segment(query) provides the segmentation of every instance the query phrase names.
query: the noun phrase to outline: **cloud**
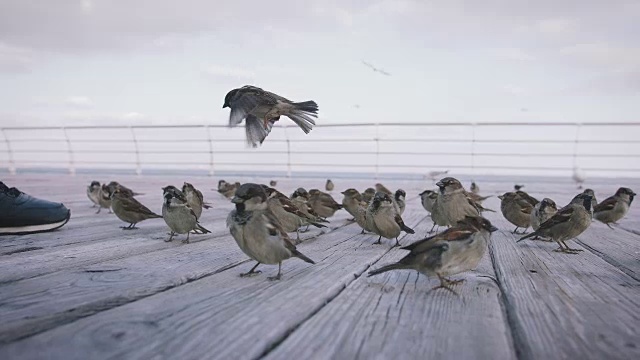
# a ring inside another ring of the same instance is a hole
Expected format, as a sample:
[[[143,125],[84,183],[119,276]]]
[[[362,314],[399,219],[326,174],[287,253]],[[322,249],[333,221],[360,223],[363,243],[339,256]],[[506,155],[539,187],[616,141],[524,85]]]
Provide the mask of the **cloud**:
[[[213,78],[218,78],[222,77],[227,78],[231,78],[245,80],[252,80],[255,76],[254,72],[250,70],[238,67],[223,66],[217,65],[209,65],[204,67],[202,71],[205,76]]]
[[[640,47],[634,47],[618,46],[614,44],[604,43],[582,43],[560,48],[559,53],[574,64],[588,67],[603,68],[619,71],[634,68],[640,68]]]
[[[536,60],[536,57],[532,55],[529,51],[519,48],[503,48],[494,50],[495,55],[500,58],[517,61],[532,61]]]
[[[577,28],[577,21],[572,19],[564,18],[550,18],[548,19],[543,19],[537,22],[536,27],[540,32],[552,35],[558,35],[571,34],[576,32]]]
[[[89,98],[85,96],[70,96],[63,100],[65,104],[74,107],[89,107],[93,106],[93,101]]]

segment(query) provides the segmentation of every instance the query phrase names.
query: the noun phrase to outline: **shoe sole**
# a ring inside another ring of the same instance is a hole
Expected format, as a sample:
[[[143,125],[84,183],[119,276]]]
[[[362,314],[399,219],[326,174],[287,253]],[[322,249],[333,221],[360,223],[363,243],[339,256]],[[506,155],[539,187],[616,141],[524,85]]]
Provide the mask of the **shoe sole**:
[[[69,221],[70,217],[70,210],[68,210],[66,218],[62,221],[48,224],[34,225],[29,226],[11,227],[0,228],[0,235],[21,235],[38,233],[52,231],[57,229],[63,226]]]

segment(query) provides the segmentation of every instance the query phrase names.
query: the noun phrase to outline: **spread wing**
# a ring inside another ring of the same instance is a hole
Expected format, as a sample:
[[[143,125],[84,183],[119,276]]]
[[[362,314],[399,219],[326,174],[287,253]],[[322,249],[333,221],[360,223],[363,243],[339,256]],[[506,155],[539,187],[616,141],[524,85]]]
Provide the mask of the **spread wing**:
[[[612,196],[599,203],[594,207],[593,211],[596,212],[613,210],[617,202],[615,197]]]
[[[243,86],[236,94],[229,104],[231,109],[229,120],[229,126],[231,127],[236,126],[259,106],[274,106],[278,100],[273,94],[265,91],[257,87],[249,86]]]
[[[245,127],[247,144],[254,148],[263,143],[263,142],[270,132],[273,126],[273,120],[268,123],[266,129],[263,125],[263,121],[258,119],[257,117],[251,114],[247,114]]]

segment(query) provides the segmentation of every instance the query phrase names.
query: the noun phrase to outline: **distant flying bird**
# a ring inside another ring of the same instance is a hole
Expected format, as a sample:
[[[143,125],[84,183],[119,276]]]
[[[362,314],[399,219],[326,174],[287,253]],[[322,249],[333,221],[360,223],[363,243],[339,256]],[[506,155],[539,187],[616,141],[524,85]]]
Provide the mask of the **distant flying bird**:
[[[293,102],[283,97],[254,86],[247,85],[240,88],[229,91],[225,97],[223,108],[229,107],[231,110],[229,120],[229,127],[235,127],[245,120],[246,137],[247,143],[253,147],[256,147],[263,142],[280,116],[287,116],[292,120],[306,133],[310,132],[315,123],[313,118],[317,118],[318,106],[315,101]]]
[[[375,72],[377,72],[387,76],[391,76],[391,74],[382,69],[377,68],[371,64],[363,60],[362,59],[362,63],[373,70]]]

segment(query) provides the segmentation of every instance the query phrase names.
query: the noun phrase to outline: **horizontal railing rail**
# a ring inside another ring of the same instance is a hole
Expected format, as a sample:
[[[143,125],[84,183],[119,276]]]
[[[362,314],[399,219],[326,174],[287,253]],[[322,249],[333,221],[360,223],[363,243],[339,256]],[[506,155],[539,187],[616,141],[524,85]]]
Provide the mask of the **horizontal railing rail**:
[[[376,177],[383,172],[426,173],[430,171],[451,169],[472,175],[506,173],[512,171],[539,173],[543,175],[565,175],[577,168],[600,175],[627,176],[640,176],[640,127],[640,123],[604,122],[582,123],[558,122],[436,122],[430,123],[358,123],[318,124],[308,136],[289,123],[275,126],[262,147],[257,149],[247,148],[242,127],[230,129],[224,125],[144,125],[9,127],[0,128],[0,167],[14,173],[21,169],[42,167],[64,168],[73,174],[78,169],[130,169],[141,175],[145,169],[206,169],[211,176],[218,171],[258,171],[285,172],[289,176],[294,172],[338,172],[373,173]]]

